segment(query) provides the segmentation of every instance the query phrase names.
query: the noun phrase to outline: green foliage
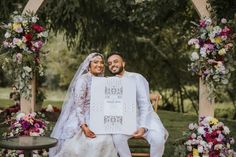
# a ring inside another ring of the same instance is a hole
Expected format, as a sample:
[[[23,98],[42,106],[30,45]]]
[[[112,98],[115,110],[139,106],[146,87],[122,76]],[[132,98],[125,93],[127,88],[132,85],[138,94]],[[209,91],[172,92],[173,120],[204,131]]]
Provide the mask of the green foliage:
[[[225,18],[229,19],[233,19],[235,15],[236,11],[236,1],[234,0],[208,0],[208,2],[211,6],[213,15],[214,16],[218,19]]]

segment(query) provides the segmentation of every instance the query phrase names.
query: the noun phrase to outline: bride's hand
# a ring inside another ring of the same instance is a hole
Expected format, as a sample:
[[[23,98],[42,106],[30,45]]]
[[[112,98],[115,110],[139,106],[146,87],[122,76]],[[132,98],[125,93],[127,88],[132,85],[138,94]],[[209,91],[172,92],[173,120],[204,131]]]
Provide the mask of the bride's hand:
[[[82,129],[86,137],[93,138],[97,137],[96,136],[94,133],[94,132],[91,131],[87,126],[83,126]]]

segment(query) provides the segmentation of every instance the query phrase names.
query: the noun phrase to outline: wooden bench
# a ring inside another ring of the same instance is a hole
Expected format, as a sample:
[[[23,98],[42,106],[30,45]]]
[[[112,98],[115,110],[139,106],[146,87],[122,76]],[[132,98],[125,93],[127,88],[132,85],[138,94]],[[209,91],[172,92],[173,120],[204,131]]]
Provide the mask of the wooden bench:
[[[134,138],[130,138],[132,139],[128,139],[130,140],[128,141],[132,156],[133,157],[150,157],[150,146],[146,140],[147,139],[141,138],[137,138],[139,139]]]

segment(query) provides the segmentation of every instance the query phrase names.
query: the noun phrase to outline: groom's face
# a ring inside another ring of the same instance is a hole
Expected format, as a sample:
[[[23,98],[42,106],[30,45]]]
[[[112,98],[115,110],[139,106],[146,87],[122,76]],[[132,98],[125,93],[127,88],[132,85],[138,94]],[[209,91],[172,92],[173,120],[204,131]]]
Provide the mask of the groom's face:
[[[107,61],[108,63],[108,67],[110,72],[114,75],[121,75],[124,71],[125,62],[123,61],[122,57],[119,56],[119,55],[113,54],[115,55],[110,56]]]

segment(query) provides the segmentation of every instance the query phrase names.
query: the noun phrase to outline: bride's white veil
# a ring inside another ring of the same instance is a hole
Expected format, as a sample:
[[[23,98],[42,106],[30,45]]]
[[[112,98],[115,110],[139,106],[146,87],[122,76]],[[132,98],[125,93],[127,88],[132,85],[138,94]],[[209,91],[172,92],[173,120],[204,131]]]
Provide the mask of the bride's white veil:
[[[99,55],[100,56],[103,58],[104,58],[102,54],[96,52],[88,55],[85,59],[80,65],[71,82],[67,91],[66,97],[65,98],[61,109],[61,113],[50,136],[58,139],[58,143],[56,147],[50,149],[49,154],[49,156],[53,156],[60,150],[61,146],[65,139],[64,140],[61,136],[64,129],[63,128],[63,127],[68,119],[69,117],[71,108],[75,101],[73,96],[74,94],[74,90],[77,79],[82,75],[88,72],[90,63],[94,57]]]

